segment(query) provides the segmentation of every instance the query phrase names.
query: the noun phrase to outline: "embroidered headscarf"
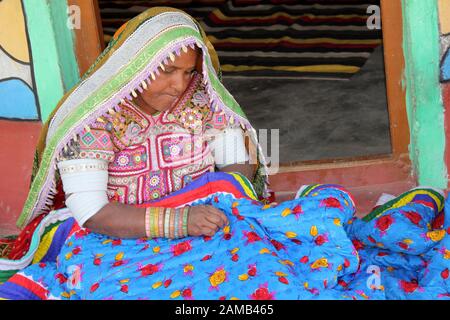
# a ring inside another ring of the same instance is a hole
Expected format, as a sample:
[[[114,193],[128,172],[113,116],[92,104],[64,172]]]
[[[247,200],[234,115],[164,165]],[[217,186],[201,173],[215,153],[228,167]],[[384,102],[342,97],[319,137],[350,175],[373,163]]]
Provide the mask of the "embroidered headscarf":
[[[223,111],[230,124],[239,123],[250,136],[257,152],[258,169],[253,182],[257,193],[265,195],[267,180],[267,173],[261,148],[257,141],[256,132],[249,122],[239,105],[221,82],[221,74],[219,62],[216,52],[200,26],[192,17],[180,10],[164,7],[156,7],[147,10],[129,21],[118,30],[107,47],[77,85],[64,95],[43,128],[36,151],[31,187],[22,212],[17,222],[18,227],[22,228],[32,219],[51,208],[56,194],[59,177],[57,170],[57,158],[67,144],[105,113],[118,111],[118,105],[126,99],[132,100],[133,92],[142,91],[141,85],[143,81],[155,79],[158,75],[162,64],[172,60],[189,46],[193,48],[196,46],[202,49],[202,75],[209,97],[212,111]]]

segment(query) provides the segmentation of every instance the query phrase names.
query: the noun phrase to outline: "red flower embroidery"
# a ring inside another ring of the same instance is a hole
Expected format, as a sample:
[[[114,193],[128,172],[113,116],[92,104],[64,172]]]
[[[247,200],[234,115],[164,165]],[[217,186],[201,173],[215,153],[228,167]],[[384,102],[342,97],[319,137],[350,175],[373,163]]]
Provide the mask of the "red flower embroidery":
[[[274,298],[274,294],[269,292],[268,288],[263,286],[254,291],[254,293],[252,293],[251,298],[254,300],[273,300]]]
[[[411,293],[415,291],[418,287],[418,284],[416,280],[413,280],[410,282],[402,280],[400,280],[399,284],[403,291],[407,293]]]
[[[411,211],[406,211],[408,212],[404,212],[404,214],[413,224],[418,225],[422,219],[422,218],[417,212]]]
[[[376,226],[380,231],[384,232],[390,228],[394,221],[393,218],[389,215],[385,215],[387,216],[380,217],[376,222]]]
[[[449,274],[449,269],[447,268],[441,272],[441,277],[446,280],[447,278],[448,280]]]
[[[336,208],[342,209],[342,206],[339,200],[333,197],[329,197],[321,201],[321,202],[320,206],[324,206],[327,208],[331,208],[329,207]]]
[[[171,252],[172,250],[174,256],[178,256],[192,249],[192,247],[190,243],[192,241],[185,241],[175,245],[171,248]]]

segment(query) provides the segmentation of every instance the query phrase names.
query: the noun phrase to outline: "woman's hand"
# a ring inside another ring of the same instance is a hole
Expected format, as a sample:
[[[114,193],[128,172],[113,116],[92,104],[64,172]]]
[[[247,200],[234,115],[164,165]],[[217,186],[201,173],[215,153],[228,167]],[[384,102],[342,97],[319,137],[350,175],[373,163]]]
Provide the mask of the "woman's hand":
[[[213,206],[207,205],[202,205],[200,206],[194,206],[189,209],[188,224],[188,232],[189,236],[200,236],[204,235],[208,236],[212,236],[221,228],[228,224],[229,222],[227,218],[223,212]]]

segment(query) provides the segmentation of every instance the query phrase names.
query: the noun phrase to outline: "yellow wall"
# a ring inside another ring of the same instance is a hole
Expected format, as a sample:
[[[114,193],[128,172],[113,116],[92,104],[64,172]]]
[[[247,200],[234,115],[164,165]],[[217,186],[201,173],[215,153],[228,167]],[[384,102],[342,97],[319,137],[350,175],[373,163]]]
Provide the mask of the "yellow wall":
[[[28,63],[30,62],[26,32],[25,22],[22,5],[20,0],[2,0],[0,3],[0,46],[10,55],[21,62]]]
[[[440,30],[442,34],[446,34],[450,33],[450,0],[438,0],[439,10]]]

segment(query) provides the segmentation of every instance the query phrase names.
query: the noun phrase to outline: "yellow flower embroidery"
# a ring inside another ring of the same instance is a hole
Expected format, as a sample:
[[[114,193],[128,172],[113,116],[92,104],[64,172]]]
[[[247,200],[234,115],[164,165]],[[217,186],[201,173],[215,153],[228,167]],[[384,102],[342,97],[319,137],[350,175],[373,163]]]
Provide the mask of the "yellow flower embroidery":
[[[119,253],[115,256],[115,260],[118,261],[122,260],[124,255],[124,254],[125,253],[121,252]]]
[[[314,237],[317,236],[318,232],[318,228],[316,226],[312,226],[310,230],[311,237],[312,236]]]
[[[289,231],[285,233],[286,237],[289,238],[294,238],[298,235],[294,232]]]
[[[215,287],[216,287],[222,283],[226,280],[226,272],[223,268],[216,271],[210,276],[209,280],[212,286]]]
[[[185,265],[183,269],[184,273],[190,272],[190,271],[194,270],[194,266],[192,264],[188,264],[186,265]]]
[[[281,214],[282,217],[285,217],[289,215],[289,213],[290,215],[292,211],[288,208],[287,208],[283,210]]]
[[[323,267],[321,268],[326,268],[330,265],[328,265],[328,260],[325,258],[321,258],[317,260],[311,265],[312,270],[313,269],[317,269]]]
[[[427,232],[427,237],[431,239],[433,242],[437,242],[441,241],[444,237],[446,233],[446,231],[441,229],[442,230],[438,230]]]
[[[239,280],[244,281],[245,281],[249,278],[248,274],[242,274],[238,276]]]

